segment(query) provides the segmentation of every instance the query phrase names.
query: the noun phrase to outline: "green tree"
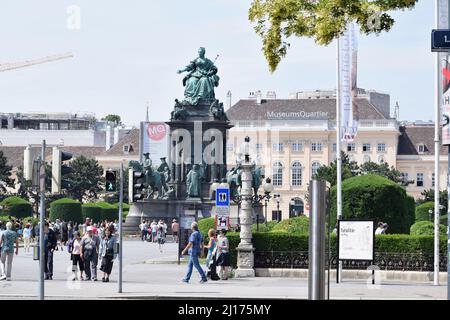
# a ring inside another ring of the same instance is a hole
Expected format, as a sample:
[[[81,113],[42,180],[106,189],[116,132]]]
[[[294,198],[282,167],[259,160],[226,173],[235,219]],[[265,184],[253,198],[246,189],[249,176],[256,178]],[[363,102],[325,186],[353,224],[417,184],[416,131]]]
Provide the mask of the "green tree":
[[[337,184],[337,160],[334,160],[330,165],[326,166],[325,165],[320,167],[314,177],[316,179],[328,181],[333,186]],[[355,161],[350,161],[348,155],[341,151],[342,167],[341,165],[342,170],[341,172],[342,180],[344,180],[352,177],[358,175],[359,171],[359,167]]]
[[[263,46],[262,50],[268,62],[270,71],[275,71],[281,60],[285,56],[290,45],[286,40],[292,36],[313,38],[320,45],[327,45],[345,32],[348,22],[354,21],[359,25],[361,32],[367,35],[390,30],[395,21],[387,12],[400,9],[413,8],[418,0],[319,0],[315,1],[309,0],[254,0],[249,10],[249,19],[254,25],[255,32],[262,38]]]
[[[102,118],[102,120],[106,121],[111,122],[117,125],[121,124],[121,117],[118,115],[112,114],[108,114],[108,115]]]
[[[429,190],[425,190],[421,193],[422,197],[422,198],[417,200],[417,204],[419,205],[428,202],[434,202],[434,189],[427,189]],[[441,211],[441,214],[445,214],[447,212],[448,196],[447,190],[444,190],[439,192],[439,202],[442,207]]]
[[[72,188],[67,189],[66,192],[68,196],[81,202],[83,199],[90,200],[97,199],[99,194],[103,189],[104,182],[103,169],[95,159],[89,159],[81,155],[73,160],[70,164],[74,171],[68,175],[68,179],[72,181]]]
[[[12,181],[10,177],[11,175],[12,166],[8,165],[6,156],[2,153],[4,152],[0,150],[0,190],[1,194],[6,192],[6,187],[7,187],[11,186],[13,181]]]
[[[372,162],[366,162],[360,166],[360,174],[376,174],[388,178],[388,179],[404,186],[410,185],[414,181],[405,181],[400,171],[396,169],[392,166],[390,167],[386,162],[379,164]]]

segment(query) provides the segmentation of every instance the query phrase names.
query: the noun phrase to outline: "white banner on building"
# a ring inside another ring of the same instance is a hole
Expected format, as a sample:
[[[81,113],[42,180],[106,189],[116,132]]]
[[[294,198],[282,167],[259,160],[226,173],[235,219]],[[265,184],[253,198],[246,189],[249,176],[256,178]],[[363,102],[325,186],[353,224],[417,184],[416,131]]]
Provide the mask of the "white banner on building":
[[[440,83],[441,83],[440,91],[441,97],[441,112],[444,123],[442,130],[442,145],[450,145],[450,77],[450,71],[449,54],[445,52],[440,52],[436,54],[438,54],[441,67]],[[439,29],[449,29],[449,9],[450,11],[448,0],[438,0],[439,10],[439,16],[438,23]]]
[[[341,127],[342,141],[349,142],[353,141],[357,133],[358,125],[358,111],[356,103],[357,89],[357,46],[356,27],[354,23],[351,23],[343,36],[339,38],[340,44],[340,82],[339,86],[341,103]]]
[[[140,131],[141,146],[140,151],[140,158],[142,162],[144,153],[149,153],[149,156],[152,161],[153,165],[157,165],[161,164],[161,158],[167,158],[169,153],[169,127],[166,123],[162,122],[141,122]]]

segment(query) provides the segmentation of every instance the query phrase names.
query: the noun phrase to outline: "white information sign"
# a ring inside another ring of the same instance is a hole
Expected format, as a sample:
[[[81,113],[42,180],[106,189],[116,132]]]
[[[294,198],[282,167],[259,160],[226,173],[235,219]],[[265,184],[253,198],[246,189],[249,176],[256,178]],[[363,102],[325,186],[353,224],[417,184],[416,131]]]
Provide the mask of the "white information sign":
[[[170,130],[168,125],[163,122],[141,122],[140,134],[141,134],[141,152],[140,156],[143,160],[143,154],[148,153],[153,165],[157,166],[161,164],[161,158],[165,157],[166,158],[168,157],[169,143],[169,134]]]
[[[338,246],[339,260],[363,260],[372,261],[374,256],[374,221],[349,221],[341,220],[338,225],[339,239]]]

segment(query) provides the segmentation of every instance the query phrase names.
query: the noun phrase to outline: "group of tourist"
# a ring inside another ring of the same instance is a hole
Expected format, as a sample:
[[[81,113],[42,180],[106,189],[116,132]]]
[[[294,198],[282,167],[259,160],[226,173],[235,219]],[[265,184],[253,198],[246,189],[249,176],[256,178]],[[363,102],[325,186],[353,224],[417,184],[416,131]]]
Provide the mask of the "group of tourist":
[[[195,267],[199,273],[201,278],[200,283],[204,283],[208,281],[208,276],[211,280],[216,281],[220,279],[227,280],[229,275],[230,260],[229,245],[229,241],[226,235],[227,231],[224,229],[220,230],[220,233],[217,237],[215,229],[210,229],[208,232],[209,241],[206,247],[204,245],[204,240],[202,235],[199,231],[197,222],[193,222],[191,226],[192,232],[189,238],[189,242],[186,247],[182,250],[181,254],[183,255],[187,252],[189,255],[188,270],[182,281],[186,283],[189,283],[193,271],[193,267]],[[204,255],[204,249],[207,249],[206,264],[206,273],[202,268],[198,259]],[[217,266],[219,269],[219,275],[217,272]]]
[[[97,265],[100,258],[101,263],[100,269],[103,273],[102,282],[109,282],[109,278],[112,270],[113,261],[117,256],[117,242],[115,234],[117,231],[117,221],[113,222],[105,221],[98,223],[93,223],[90,218],[86,218],[85,222],[82,224],[61,221],[58,219],[53,223],[47,220],[44,222],[45,280],[53,280],[53,253],[60,248],[63,252],[66,245],[72,264],[73,280],[90,280],[97,281]],[[23,240],[24,248],[24,253],[29,253],[31,244],[34,241],[39,248],[40,242],[39,232],[40,228],[39,222],[33,229],[31,223],[12,219],[5,224],[0,224],[0,280],[11,281],[12,263],[14,255],[17,255],[19,251],[19,240]],[[84,278],[83,272],[87,276]]]
[[[150,224],[150,220],[143,220],[139,226],[141,233],[141,240],[150,242],[154,243],[158,243],[159,249],[162,253],[163,246],[166,241],[166,238],[168,227],[164,220],[162,218],[157,222],[155,218]],[[175,242],[178,242],[179,225],[174,218],[171,226]]]

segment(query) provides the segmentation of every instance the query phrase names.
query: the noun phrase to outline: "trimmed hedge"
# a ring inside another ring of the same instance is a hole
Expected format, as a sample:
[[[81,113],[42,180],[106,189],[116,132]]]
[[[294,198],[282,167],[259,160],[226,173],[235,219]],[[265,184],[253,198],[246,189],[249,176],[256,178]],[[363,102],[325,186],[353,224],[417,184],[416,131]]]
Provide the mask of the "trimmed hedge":
[[[448,215],[444,215],[440,216],[440,224],[447,226],[448,222]]]
[[[406,194],[405,189],[389,179],[377,175],[369,174],[368,175],[358,176],[344,180],[342,184],[342,196],[343,200],[342,207],[343,218],[373,219],[377,222],[383,222],[388,223],[389,227],[388,231],[392,233],[409,234],[410,226],[414,223],[415,217],[415,208],[414,199]],[[336,202],[337,191],[335,185],[331,190],[331,225],[334,226],[336,222]]]
[[[81,203],[75,200],[67,198],[64,198],[54,201],[50,204],[50,221],[54,221],[58,219],[65,221],[71,221],[81,223],[83,222],[82,207]]]
[[[434,223],[430,221],[419,221],[412,225],[410,230],[410,234],[416,236],[424,235],[427,236],[433,236],[434,234]],[[439,228],[440,230],[440,235],[442,236],[446,236],[447,228],[445,225],[440,224]]]
[[[300,216],[298,217],[294,217],[289,219],[283,220],[275,225],[272,230],[271,232],[285,232],[293,234],[308,234],[309,232],[309,218],[305,216]]]
[[[198,224],[199,230],[201,233],[205,241],[207,242],[209,241],[208,232],[210,229],[214,229],[215,223],[215,218],[213,217],[209,217],[211,218],[204,218],[198,221]]]
[[[0,203],[3,207],[3,214],[8,215],[14,216],[17,218],[21,218],[28,217],[32,216],[33,212],[32,205],[27,201],[19,197],[13,196],[6,198]]]
[[[434,236],[416,236],[400,234],[394,234],[392,235],[377,235],[375,239],[375,252],[403,253],[416,253],[433,254],[434,250]],[[253,244],[256,251],[308,251],[309,241],[308,235],[290,234],[283,232],[271,232],[267,233],[259,233],[253,234]],[[239,233],[231,232],[227,234],[230,245],[230,254],[232,266],[236,266],[237,262],[236,248],[239,243]],[[440,236],[440,254],[446,257],[447,251],[447,237]],[[336,252],[337,241],[337,237],[334,233],[331,237],[331,248],[332,252]]]
[[[267,221],[267,225],[266,223],[259,223],[259,232],[270,232],[278,223],[278,221],[274,220],[270,220],[272,221]],[[257,232],[257,225],[256,223],[252,225],[252,232],[255,233]]]
[[[101,208],[101,219],[104,220],[113,221],[118,220],[118,209],[113,205],[106,202],[100,201],[101,202],[97,202],[94,204]]]
[[[102,219],[102,208],[94,203],[87,203],[82,205],[82,212],[83,220],[87,219],[85,218],[89,218],[95,223],[99,223]]]
[[[416,222],[421,221],[430,221],[430,217],[429,210],[432,210],[433,212],[431,215],[432,219],[434,219],[434,202],[426,202],[416,207],[415,212],[415,220]]]
[[[17,218],[10,216],[0,216],[0,221],[4,224],[5,224],[10,221],[14,220]]]

